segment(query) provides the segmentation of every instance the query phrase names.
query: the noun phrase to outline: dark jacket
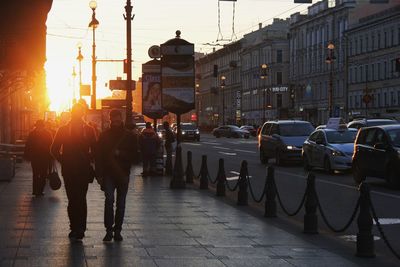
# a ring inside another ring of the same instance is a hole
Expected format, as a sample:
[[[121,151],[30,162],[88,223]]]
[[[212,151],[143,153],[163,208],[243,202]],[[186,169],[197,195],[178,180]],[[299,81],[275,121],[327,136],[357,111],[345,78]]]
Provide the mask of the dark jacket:
[[[35,162],[46,161],[50,161],[51,157],[50,151],[50,147],[52,143],[52,136],[50,132],[43,128],[35,128],[29,135],[26,142],[25,146],[24,157],[28,160]]]
[[[120,128],[110,128],[101,133],[97,144],[96,155],[96,172],[99,177],[110,177],[115,178],[128,177],[130,173],[131,165],[137,161],[138,153],[138,143],[137,136],[130,131],[126,130],[122,127]]]
[[[151,128],[145,128],[142,132],[140,136],[139,141],[141,149],[142,154],[145,156],[157,155],[156,154],[159,146],[161,142],[154,130]]]
[[[171,129],[170,128],[166,128],[168,129],[165,129],[165,147],[168,148],[172,148],[172,143],[176,142],[175,141],[175,137]]]
[[[76,177],[85,177],[92,178],[93,174],[93,169],[91,168],[91,164],[95,152],[96,140],[94,129],[83,121],[77,122],[70,122],[66,125],[59,128],[57,132],[51,147],[51,152],[56,159],[61,163],[63,176]]]

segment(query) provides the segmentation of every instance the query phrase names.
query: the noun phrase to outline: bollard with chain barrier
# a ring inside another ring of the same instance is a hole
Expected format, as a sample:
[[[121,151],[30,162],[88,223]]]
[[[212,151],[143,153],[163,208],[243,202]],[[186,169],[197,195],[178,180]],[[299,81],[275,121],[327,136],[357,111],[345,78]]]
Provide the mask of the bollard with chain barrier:
[[[178,145],[176,149],[176,155],[174,168],[173,175],[172,179],[170,183],[170,188],[173,189],[183,189],[185,188],[185,184],[183,168],[182,163],[182,149],[181,145]]]
[[[224,165],[224,159],[220,158],[219,160],[219,164],[217,178],[216,177],[217,183],[216,196],[225,196],[226,194],[226,190],[225,186],[226,182],[226,177]]]
[[[187,151],[187,165],[185,173],[186,177],[186,183],[191,184],[193,183],[194,174],[192,162],[192,153],[191,151]]]
[[[244,206],[248,205],[248,191],[247,193],[248,186],[247,179],[248,173],[247,166],[247,162],[246,160],[242,161],[239,177],[238,184],[239,189],[238,194],[238,196],[237,205],[241,205]]]
[[[275,176],[274,169],[271,165],[267,169],[266,187],[265,192],[266,196],[265,207],[265,212],[264,216],[270,218],[277,217],[277,204],[275,199],[276,197],[276,188],[274,174]]]
[[[199,176],[200,178],[200,189],[204,190],[208,189],[208,172],[207,161],[207,157],[206,155],[202,155],[202,160],[200,172]]]
[[[372,232],[373,220],[370,211],[370,200],[369,187],[367,183],[361,183],[359,190],[360,190],[360,210],[357,221],[358,228],[357,239],[357,250],[356,255],[359,257],[375,257],[374,248],[374,238]]]
[[[317,212],[318,202],[317,196],[315,188],[315,176],[312,172],[308,176],[307,180],[306,197],[304,205],[305,207],[304,224],[304,228],[303,232],[309,234],[317,234],[318,232],[318,218],[316,212]]]

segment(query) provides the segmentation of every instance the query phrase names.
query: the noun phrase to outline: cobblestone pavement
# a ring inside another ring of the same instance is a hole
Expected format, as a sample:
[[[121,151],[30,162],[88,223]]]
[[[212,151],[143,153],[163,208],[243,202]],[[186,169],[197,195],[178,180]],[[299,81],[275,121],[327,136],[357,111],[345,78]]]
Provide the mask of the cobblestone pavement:
[[[28,164],[18,164],[17,176],[9,183],[0,182],[0,266],[208,266],[360,266],[373,265],[374,261],[351,257],[353,252],[348,255],[339,255],[328,247],[316,246],[302,234],[294,235],[270,224],[261,218],[255,217],[204,192],[192,189],[180,190],[169,190],[169,179],[161,177],[144,178],[140,176],[141,168],[134,168],[127,200],[126,218],[123,231],[124,241],[119,243],[103,243],[102,239],[105,233],[103,223],[103,213],[104,197],[97,184],[90,184],[88,196],[88,230],[82,243],[71,243],[68,238],[67,198],[64,189],[52,191],[47,187],[45,197],[37,198],[31,197],[31,178]]]

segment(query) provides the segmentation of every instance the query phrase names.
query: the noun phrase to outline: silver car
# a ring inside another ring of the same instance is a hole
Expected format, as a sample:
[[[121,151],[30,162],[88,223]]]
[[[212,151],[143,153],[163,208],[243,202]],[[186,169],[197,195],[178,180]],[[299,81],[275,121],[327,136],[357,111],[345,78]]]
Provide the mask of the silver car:
[[[349,170],[352,166],[352,158],[354,147],[354,143],[358,130],[356,129],[342,129],[338,130],[325,128],[314,131],[306,140],[303,145],[302,152],[303,163],[305,170],[309,170],[313,167],[323,168],[329,173],[333,173],[334,170]]]

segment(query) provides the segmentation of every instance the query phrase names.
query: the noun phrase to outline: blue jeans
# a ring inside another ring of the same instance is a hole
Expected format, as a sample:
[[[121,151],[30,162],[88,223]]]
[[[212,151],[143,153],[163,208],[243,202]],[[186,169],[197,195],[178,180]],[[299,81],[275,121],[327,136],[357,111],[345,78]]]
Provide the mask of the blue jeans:
[[[125,212],[125,206],[127,191],[128,193],[129,178],[123,178],[124,182],[117,182],[115,178],[111,177],[105,177],[104,180],[105,204],[104,219],[104,224],[107,231],[121,231]],[[114,216],[114,211],[115,191],[117,192],[116,196],[116,212]]]

